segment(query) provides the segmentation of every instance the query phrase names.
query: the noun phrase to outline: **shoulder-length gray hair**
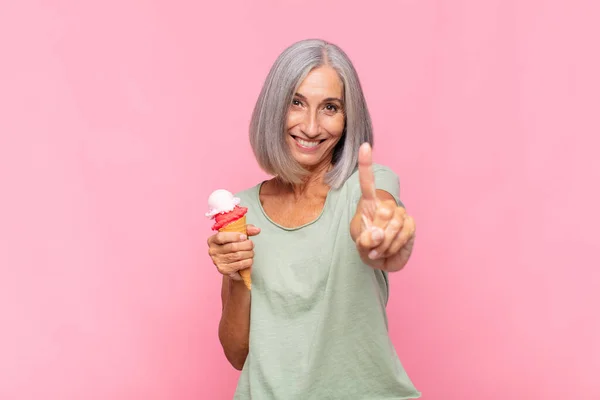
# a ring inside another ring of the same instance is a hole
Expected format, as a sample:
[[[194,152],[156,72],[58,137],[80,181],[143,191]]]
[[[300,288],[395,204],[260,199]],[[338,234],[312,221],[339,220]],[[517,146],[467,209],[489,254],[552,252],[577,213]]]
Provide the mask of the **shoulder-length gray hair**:
[[[283,51],[275,61],[266,79],[253,111],[249,130],[252,149],[261,168],[266,172],[290,183],[299,183],[308,172],[292,158],[286,142],[285,133],[287,115],[296,90],[311,70],[324,65],[330,66],[336,70],[343,84],[345,109],[345,128],[342,138],[334,150],[333,159],[334,166],[325,176],[326,183],[333,188],[339,188],[356,168],[358,160],[358,151],[361,144],[368,141],[373,146],[372,123],[357,73],[348,56],[336,45],[317,39],[309,39],[295,43]]]

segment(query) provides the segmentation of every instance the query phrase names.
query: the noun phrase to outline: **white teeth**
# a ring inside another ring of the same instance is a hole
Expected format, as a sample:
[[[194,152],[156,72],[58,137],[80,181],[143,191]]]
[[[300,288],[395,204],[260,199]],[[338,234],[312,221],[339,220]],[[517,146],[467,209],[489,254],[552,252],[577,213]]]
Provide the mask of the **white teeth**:
[[[317,146],[320,142],[318,141],[308,141],[298,138],[297,139],[298,143],[304,147],[309,147],[309,148]]]

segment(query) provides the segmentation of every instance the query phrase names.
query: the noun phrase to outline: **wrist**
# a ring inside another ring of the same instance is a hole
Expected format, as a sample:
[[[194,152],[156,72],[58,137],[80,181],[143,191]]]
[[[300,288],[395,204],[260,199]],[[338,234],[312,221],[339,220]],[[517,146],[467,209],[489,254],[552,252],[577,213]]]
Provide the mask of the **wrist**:
[[[229,291],[230,293],[241,292],[247,292],[249,291],[246,286],[243,280],[241,280],[229,279]]]

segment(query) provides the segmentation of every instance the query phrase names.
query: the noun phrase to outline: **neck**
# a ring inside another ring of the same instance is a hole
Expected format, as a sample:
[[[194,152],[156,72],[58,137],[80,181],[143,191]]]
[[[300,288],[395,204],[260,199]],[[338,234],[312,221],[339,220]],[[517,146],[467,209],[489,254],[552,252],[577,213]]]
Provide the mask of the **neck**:
[[[327,194],[329,187],[325,182],[325,175],[331,169],[331,164],[323,164],[310,169],[310,173],[305,177],[301,183],[287,185],[290,191],[296,199],[303,197],[323,196]]]

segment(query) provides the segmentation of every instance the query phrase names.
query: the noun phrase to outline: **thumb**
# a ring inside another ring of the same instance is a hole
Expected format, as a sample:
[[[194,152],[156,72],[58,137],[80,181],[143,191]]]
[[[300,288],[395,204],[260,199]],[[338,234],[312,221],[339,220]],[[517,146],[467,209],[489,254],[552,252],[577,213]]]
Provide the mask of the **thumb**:
[[[257,227],[253,225],[249,224],[246,227],[248,236],[254,236],[259,234],[261,230]]]
[[[362,252],[370,250],[380,245],[383,241],[385,236],[384,232],[381,228],[375,227],[371,227],[363,230],[358,238],[357,243],[358,249]]]

